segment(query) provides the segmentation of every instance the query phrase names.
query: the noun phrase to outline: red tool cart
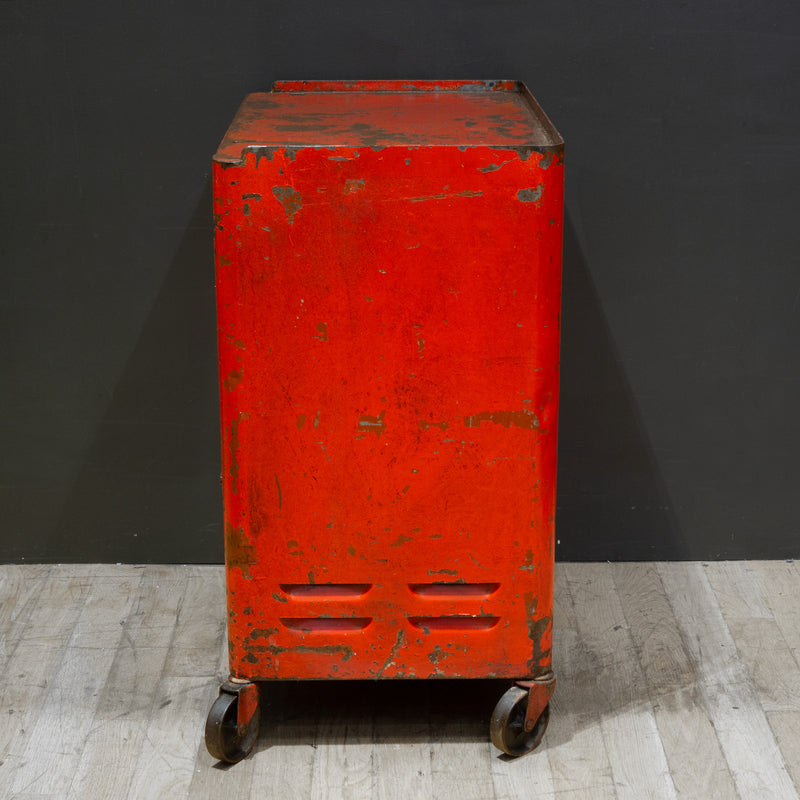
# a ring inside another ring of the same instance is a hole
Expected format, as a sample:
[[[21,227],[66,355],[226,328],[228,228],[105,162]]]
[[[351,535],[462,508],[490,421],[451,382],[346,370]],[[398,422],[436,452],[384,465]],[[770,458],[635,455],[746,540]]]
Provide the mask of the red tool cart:
[[[540,742],[548,721],[548,702],[554,687],[551,659],[564,142],[523,84],[511,81],[288,81],[246,98],[214,157],[213,171],[230,674],[208,716],[205,739],[211,755],[232,763],[246,756],[258,735],[260,682],[313,679],[509,678],[512,685],[497,703],[489,728],[493,744],[511,756],[526,753]]]

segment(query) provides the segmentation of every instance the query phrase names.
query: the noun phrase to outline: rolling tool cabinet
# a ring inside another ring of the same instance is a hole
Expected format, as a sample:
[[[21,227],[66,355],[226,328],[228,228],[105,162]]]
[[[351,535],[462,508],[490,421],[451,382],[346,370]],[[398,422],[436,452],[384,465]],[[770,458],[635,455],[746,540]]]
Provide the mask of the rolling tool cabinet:
[[[497,748],[517,756],[537,746],[546,728],[554,679],[551,660],[564,142],[523,84],[510,81],[289,81],[246,98],[214,157],[213,174],[230,677],[208,715],[205,738],[212,756],[234,762],[247,755],[258,734],[260,686],[274,680],[508,678],[511,684],[491,715],[490,735]]]

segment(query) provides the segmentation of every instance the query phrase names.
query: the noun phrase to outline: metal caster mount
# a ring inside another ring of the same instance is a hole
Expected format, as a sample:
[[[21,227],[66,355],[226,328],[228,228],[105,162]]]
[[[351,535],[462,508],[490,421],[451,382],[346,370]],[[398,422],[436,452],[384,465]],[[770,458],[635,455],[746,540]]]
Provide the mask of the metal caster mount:
[[[505,692],[495,707],[490,722],[491,743],[505,754],[516,757],[529,753],[541,743],[549,721],[549,701],[554,691],[556,680],[552,672],[538,679],[518,681]],[[215,758],[226,763],[236,763],[246,757],[252,749],[258,736],[260,720],[260,701],[258,684],[225,681],[220,688],[220,694],[209,711],[205,731],[205,740],[208,751]]]
[[[250,753],[258,736],[260,720],[260,701],[258,684],[228,680],[221,685],[219,695],[209,711],[205,729],[205,740],[207,749],[212,756],[220,761],[234,763],[240,761]]]
[[[515,757],[522,756],[536,748],[541,742],[549,721],[549,701],[554,691],[556,680],[554,674],[551,672],[539,679],[518,681],[505,692],[495,707],[490,723],[490,733],[492,744],[505,754]]]

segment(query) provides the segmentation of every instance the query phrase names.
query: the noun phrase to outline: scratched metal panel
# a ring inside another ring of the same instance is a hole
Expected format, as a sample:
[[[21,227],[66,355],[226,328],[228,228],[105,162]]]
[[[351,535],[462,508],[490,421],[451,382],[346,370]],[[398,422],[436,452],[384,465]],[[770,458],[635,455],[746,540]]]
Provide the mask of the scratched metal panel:
[[[560,138],[522,86],[511,83],[434,85],[367,84],[288,85],[245,102],[215,158],[214,179],[226,549],[231,674],[240,678],[527,677],[549,672],[552,605],[563,168]],[[509,108],[508,125],[495,112]]]

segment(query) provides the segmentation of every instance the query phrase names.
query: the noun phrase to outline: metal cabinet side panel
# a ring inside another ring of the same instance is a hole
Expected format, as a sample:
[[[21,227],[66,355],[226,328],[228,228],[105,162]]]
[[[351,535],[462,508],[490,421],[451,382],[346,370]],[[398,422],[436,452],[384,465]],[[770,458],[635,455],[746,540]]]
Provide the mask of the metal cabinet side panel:
[[[223,469],[231,674],[243,678],[524,677],[550,670],[555,492],[563,164],[558,154],[477,147],[255,149],[239,165],[214,164]]]

